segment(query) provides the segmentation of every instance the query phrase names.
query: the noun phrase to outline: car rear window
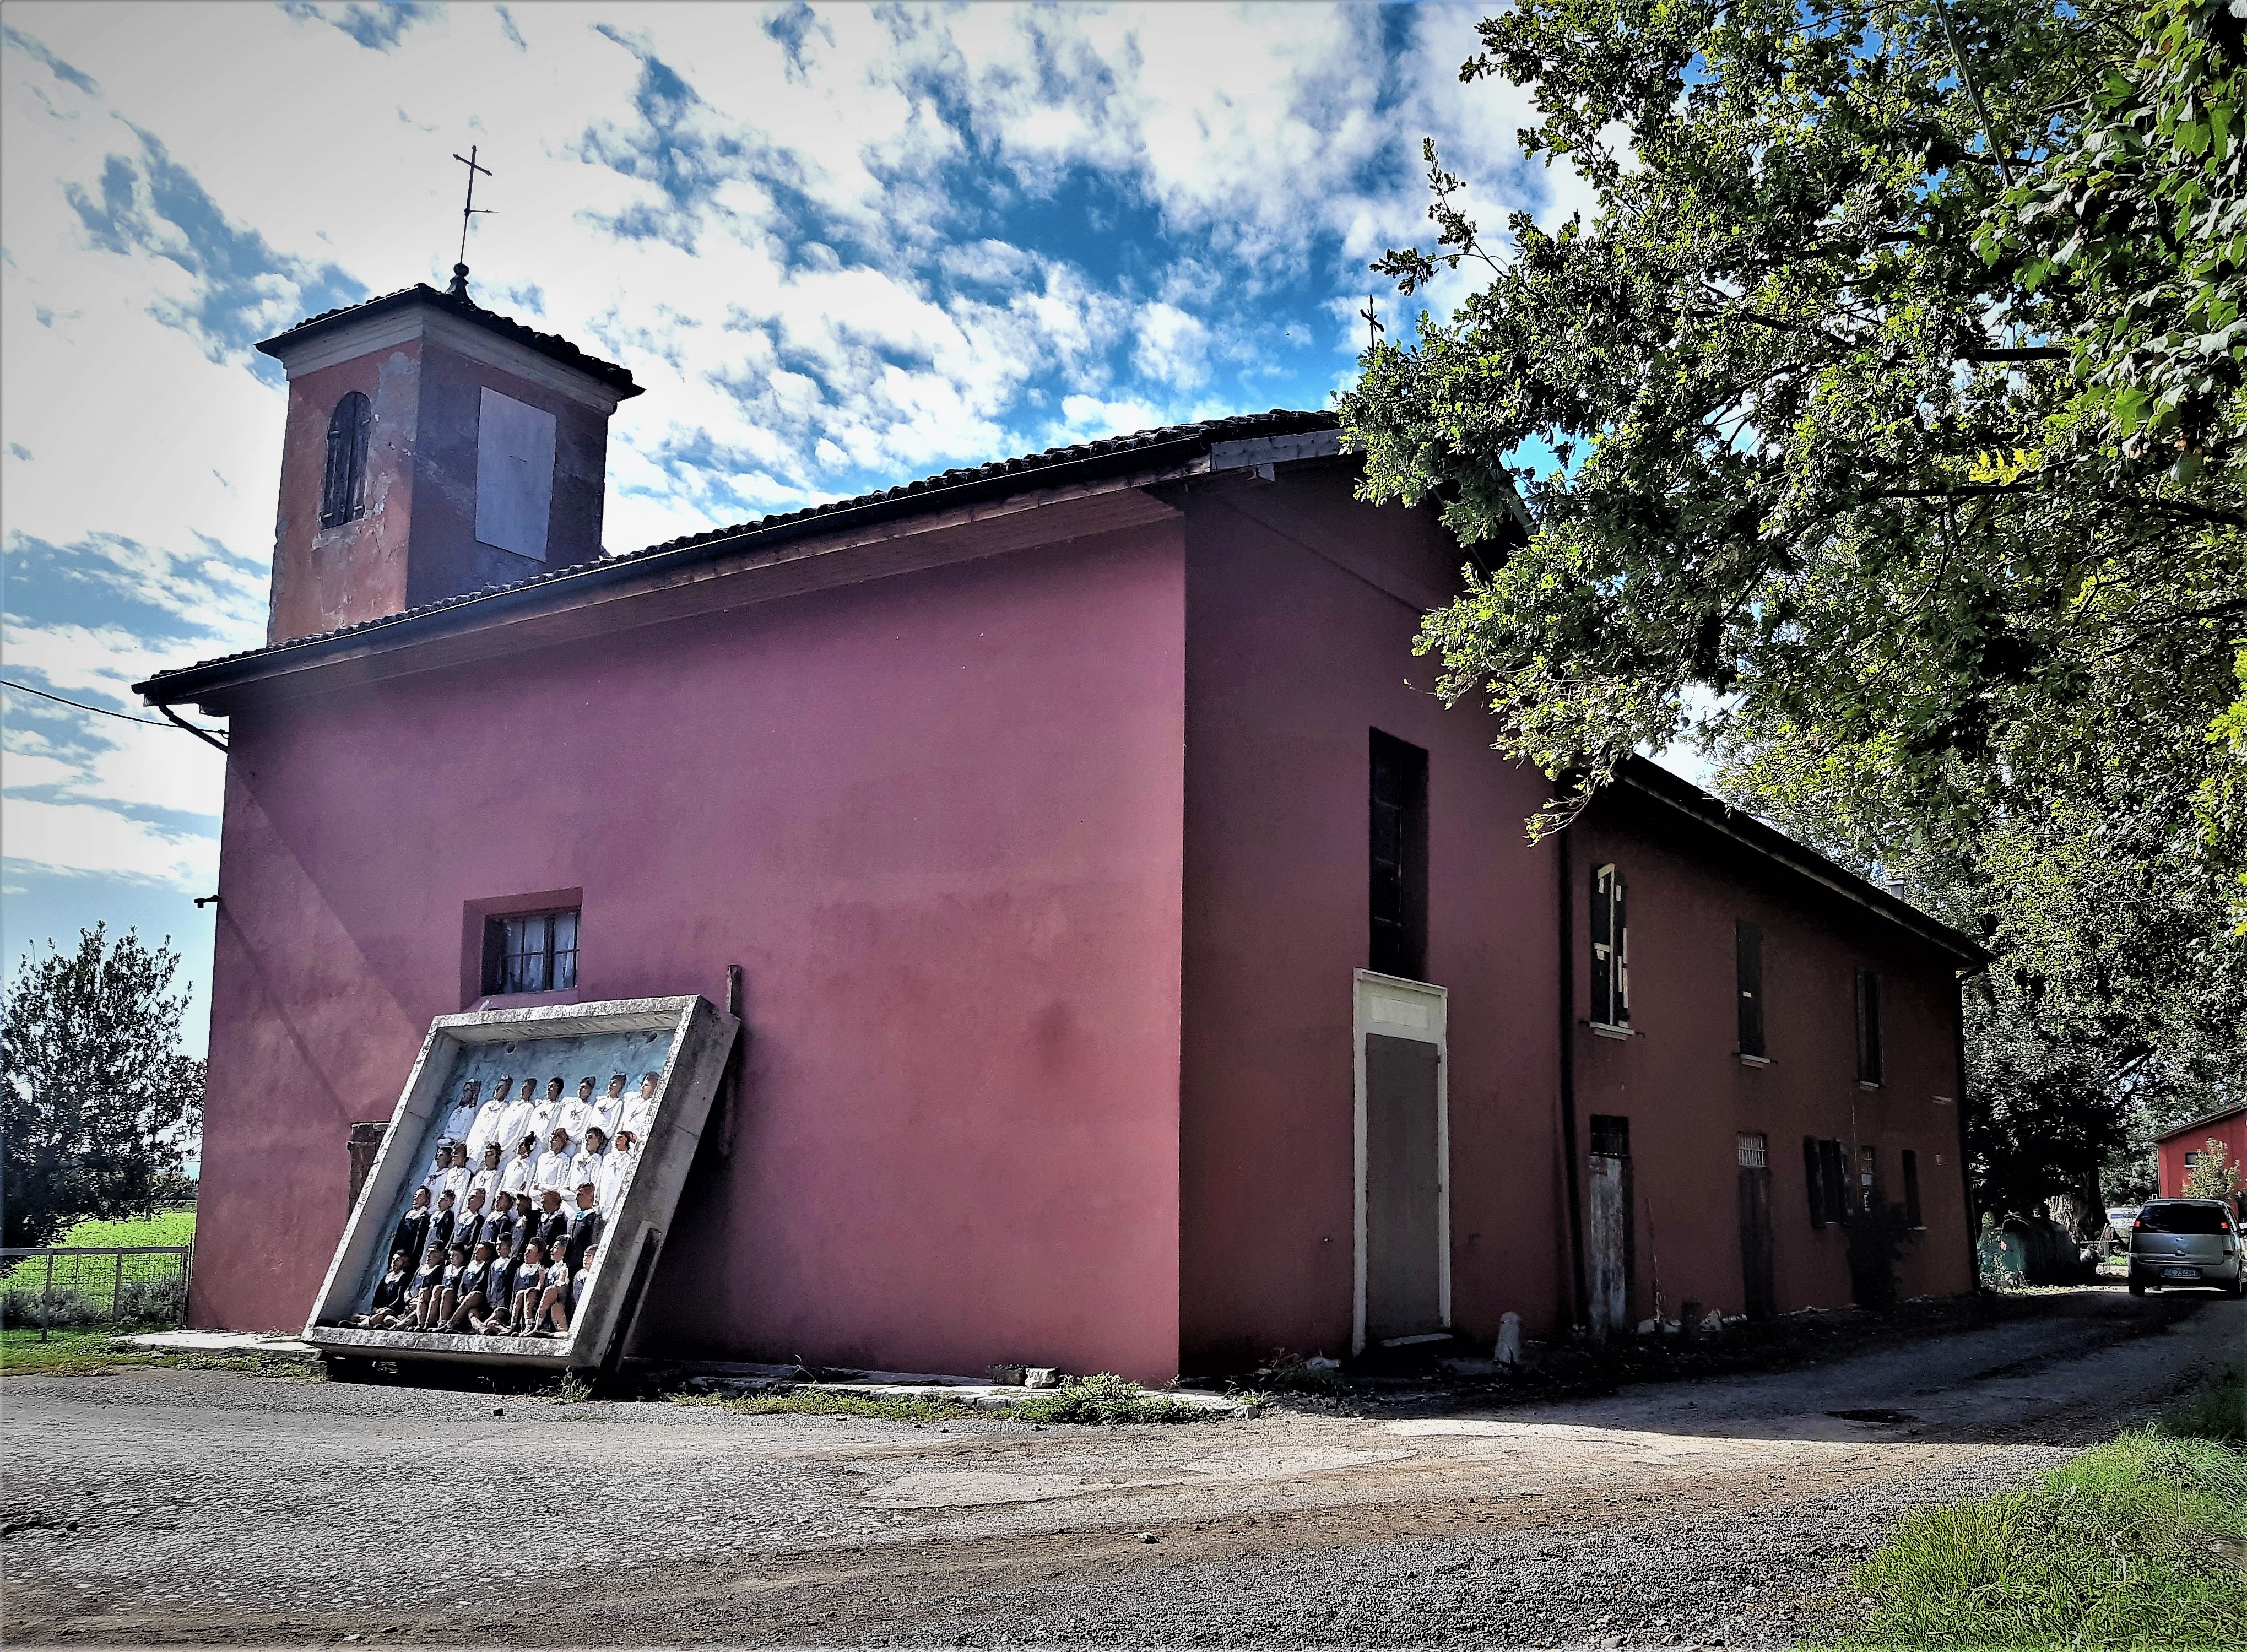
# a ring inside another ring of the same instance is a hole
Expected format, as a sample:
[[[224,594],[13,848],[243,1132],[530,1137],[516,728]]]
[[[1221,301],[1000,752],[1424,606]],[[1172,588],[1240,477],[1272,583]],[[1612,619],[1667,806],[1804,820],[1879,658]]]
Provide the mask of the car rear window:
[[[2227,1219],[2223,1207],[2213,1204],[2148,1204],[2140,1213],[2139,1222],[2148,1232],[2194,1235],[2215,1234],[2225,1230],[2220,1225]]]

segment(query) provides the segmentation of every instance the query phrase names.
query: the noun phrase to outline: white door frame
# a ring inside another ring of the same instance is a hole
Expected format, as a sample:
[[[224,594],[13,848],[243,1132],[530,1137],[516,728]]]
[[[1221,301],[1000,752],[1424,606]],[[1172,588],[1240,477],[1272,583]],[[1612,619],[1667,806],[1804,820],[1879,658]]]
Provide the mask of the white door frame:
[[[1354,1188],[1354,1287],[1352,1353],[1361,1354],[1365,1350],[1368,1266],[1366,1036],[1371,1033],[1434,1044],[1438,1052],[1437,1130],[1438,1172],[1437,1222],[1440,1325],[1448,1330],[1452,1320],[1449,1179],[1447,988],[1360,969],[1353,975]]]

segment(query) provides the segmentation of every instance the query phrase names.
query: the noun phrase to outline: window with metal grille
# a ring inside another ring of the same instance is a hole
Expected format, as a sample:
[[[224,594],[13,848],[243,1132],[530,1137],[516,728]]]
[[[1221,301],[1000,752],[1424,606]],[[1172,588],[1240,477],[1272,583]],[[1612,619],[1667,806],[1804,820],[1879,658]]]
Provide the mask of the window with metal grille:
[[[1369,967],[1376,972],[1417,980],[1424,979],[1427,893],[1427,752],[1376,730],[1370,732],[1369,801]]]
[[[1766,1057],[1762,936],[1759,925],[1742,921],[1736,924],[1736,975],[1738,998],[1738,1054],[1755,1057]]]
[[[1873,1147],[1866,1146],[1860,1149],[1860,1205],[1870,1212],[1875,1200],[1877,1185],[1875,1150]]]
[[[1742,1132],[1737,1136],[1737,1151],[1738,1166],[1749,1168],[1764,1168],[1768,1166],[1768,1139],[1764,1134]]]
[[[487,918],[485,925],[483,990],[488,996],[567,990],[576,987],[580,914],[578,908]]]
[[[1915,1229],[1923,1227],[1921,1192],[1916,1152],[1910,1150],[1902,1150],[1901,1157],[1905,1210],[1908,1225]]]
[[[363,515],[366,461],[372,416],[369,398],[357,391],[345,393],[334,408],[328,427],[320,516],[321,527],[329,529],[357,519]]]
[[[1625,883],[1618,867],[1612,864],[1596,868],[1593,873],[1591,918],[1591,972],[1590,1020],[1595,1024],[1624,1029],[1629,1023],[1629,949]]]
[[[1590,1120],[1591,1153],[1596,1156],[1622,1158],[1629,1157],[1629,1123],[1627,1116],[1593,1115]]]
[[[1872,970],[1859,969],[1855,973],[1857,1076],[1860,1082],[1879,1085],[1882,1081],[1882,1057],[1879,979]]]

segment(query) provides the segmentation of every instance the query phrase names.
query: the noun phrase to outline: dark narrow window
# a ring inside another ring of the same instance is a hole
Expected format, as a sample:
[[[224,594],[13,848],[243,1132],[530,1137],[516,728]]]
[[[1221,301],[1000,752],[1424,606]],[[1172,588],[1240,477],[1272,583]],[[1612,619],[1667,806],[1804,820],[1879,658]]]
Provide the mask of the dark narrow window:
[[[1753,923],[1740,922],[1736,925],[1736,971],[1738,998],[1738,1053],[1759,1057],[1766,1056],[1762,941],[1760,928]]]
[[[1622,1158],[1629,1157],[1629,1128],[1628,1116],[1595,1115],[1590,1118],[1591,1153],[1595,1156]]]
[[[1904,1204],[1908,1225],[1916,1229],[1923,1227],[1920,1187],[1916,1152],[1910,1150],[1903,1150],[1901,1157]]]
[[[1822,1229],[1828,1220],[1822,1157],[1820,1143],[1813,1137],[1805,1137],[1803,1143],[1803,1155],[1809,1220],[1813,1229]]]
[[[1376,730],[1370,734],[1369,905],[1370,920],[1369,967],[1376,972],[1413,980],[1424,979],[1427,894],[1427,752]]]
[[[1851,1212],[1847,1144],[1838,1140],[1827,1139],[1818,1143],[1822,1182],[1824,1185],[1824,1205],[1827,1220],[1845,1225],[1849,1221]]]
[[[364,512],[365,478],[372,407],[365,394],[354,391],[345,395],[335,406],[328,427],[320,517],[321,527],[331,528],[358,519]]]
[[[1629,1021],[1629,951],[1625,881],[1617,865],[1608,864],[1595,868],[1592,878],[1590,1019],[1596,1024],[1627,1028]]]
[[[488,995],[536,993],[571,989],[577,985],[579,911],[572,909],[486,918],[483,992]]]
[[[1876,1084],[1882,1082],[1882,1030],[1878,976],[1874,972],[1860,969],[1855,973],[1855,1010],[1857,1048],[1857,1076],[1861,1082]]]
[[[1875,1150],[1872,1146],[1860,1148],[1860,1181],[1858,1207],[1869,1213],[1873,1211],[1877,1196],[1877,1177]]]

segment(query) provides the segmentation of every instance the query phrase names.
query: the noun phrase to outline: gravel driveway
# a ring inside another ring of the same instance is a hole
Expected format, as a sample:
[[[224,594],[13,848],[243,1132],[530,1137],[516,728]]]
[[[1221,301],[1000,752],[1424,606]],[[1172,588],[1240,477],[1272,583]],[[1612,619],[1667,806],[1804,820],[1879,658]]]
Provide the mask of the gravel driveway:
[[[10,1381],[0,1400],[7,1642],[26,1642],[782,1643],[800,1645],[1064,1642],[1104,1645],[1786,1644],[1846,1603],[1841,1576],[1904,1509],[2007,1485],[2160,1403],[2243,1346],[2247,1304],[2153,1300],[2095,1288],[2055,1296],[2036,1318],[1782,1374],[1634,1388],[1599,1400],[1428,1416],[1355,1416],[1289,1411],[1172,1427],[1033,1429],[997,1420],[920,1425],[806,1416],[745,1416],[704,1406],[550,1400],[186,1369]]]

